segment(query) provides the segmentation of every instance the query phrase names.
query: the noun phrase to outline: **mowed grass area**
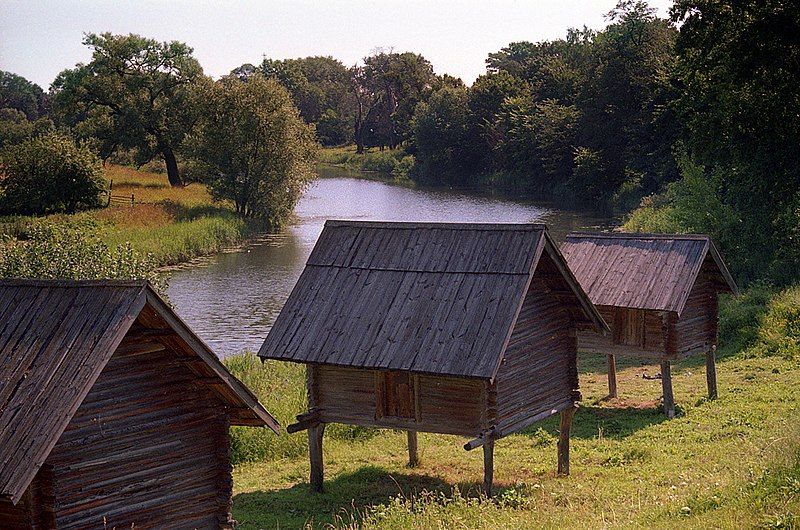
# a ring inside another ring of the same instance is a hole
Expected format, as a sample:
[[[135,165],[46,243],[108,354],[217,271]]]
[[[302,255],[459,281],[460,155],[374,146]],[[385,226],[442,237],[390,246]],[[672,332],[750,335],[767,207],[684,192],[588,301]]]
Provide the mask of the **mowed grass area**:
[[[307,485],[309,466],[305,449],[305,433],[282,436],[291,456],[235,467],[233,514],[243,528],[296,528],[309,527],[417,529],[440,528],[601,528],[605,527],[690,528],[797,527],[800,510],[800,426],[797,405],[800,398],[800,368],[796,362],[778,357],[744,358],[739,355],[721,356],[718,367],[720,399],[707,400],[703,358],[679,362],[672,373],[680,417],[668,422],[660,412],[661,381],[642,378],[643,374],[656,375],[659,366],[620,361],[618,371],[620,398],[607,402],[604,356],[582,355],[579,368],[583,403],[574,420],[571,447],[572,476],[556,477],[557,418],[552,418],[498,442],[495,449],[495,499],[486,501],[478,494],[482,473],[482,450],[463,451],[464,438],[420,433],[421,466],[408,469],[404,432],[362,429],[347,436],[339,430],[325,436],[325,494],[312,494]],[[302,392],[282,405],[279,393],[265,403],[279,410],[284,425],[291,419],[289,409],[302,408]],[[301,368],[282,368],[283,385],[304,388]]]

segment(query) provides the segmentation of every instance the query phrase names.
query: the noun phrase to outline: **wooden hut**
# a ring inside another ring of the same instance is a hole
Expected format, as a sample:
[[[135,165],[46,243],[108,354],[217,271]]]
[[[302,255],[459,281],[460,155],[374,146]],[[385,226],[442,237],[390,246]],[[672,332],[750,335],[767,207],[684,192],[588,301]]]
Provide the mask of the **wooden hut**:
[[[231,528],[232,477],[230,460],[229,425],[268,426],[277,432],[279,426],[248,389],[232,375],[145,282],[0,280],[0,519],[0,529],[99,528]]]
[[[568,474],[568,444],[570,423],[579,397],[576,363],[576,327],[604,328],[605,324],[570,272],[542,224],[441,224],[328,221],[297,283],[259,353],[260,357],[307,364],[308,409],[287,432],[308,429],[312,488],[321,491],[323,478],[322,438],[325,424],[332,422],[408,430],[409,464],[417,464],[417,431],[462,435],[473,438],[464,448],[484,447],[484,489],[491,494],[494,441],[560,412],[559,472]]]
[[[711,239],[705,235],[678,235],[619,233],[571,233],[561,249],[572,271],[612,329],[612,334],[604,336],[586,330],[578,333],[579,351],[607,354],[610,397],[617,396],[615,356],[619,355],[658,360],[661,364],[661,372],[665,414],[671,418],[675,415],[671,376],[671,362],[697,354],[705,353],[709,397],[714,398],[717,394],[715,358],[718,322],[717,296],[721,292],[737,292],[737,287]]]

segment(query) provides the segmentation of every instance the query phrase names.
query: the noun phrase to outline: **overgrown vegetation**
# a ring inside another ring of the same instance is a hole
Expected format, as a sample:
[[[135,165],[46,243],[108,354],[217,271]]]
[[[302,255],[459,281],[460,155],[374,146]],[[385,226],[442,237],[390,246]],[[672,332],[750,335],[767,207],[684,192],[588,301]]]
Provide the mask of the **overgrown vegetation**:
[[[331,165],[351,170],[388,176],[398,179],[408,178],[414,163],[414,158],[401,149],[365,149],[363,153],[358,153],[355,147],[342,147],[338,148],[328,148],[321,151],[320,162]]]
[[[793,288],[780,292],[758,285],[739,298],[725,297],[721,312],[722,345],[718,353],[720,398],[707,400],[703,359],[690,359],[676,365],[673,374],[679,417],[667,422],[660,409],[661,382],[641,377],[659,372],[658,366],[632,361],[618,364],[620,398],[608,402],[604,359],[597,355],[580,355],[582,403],[572,428],[572,475],[567,479],[555,477],[557,418],[552,418],[496,443],[495,482],[499,490],[492,501],[480,497],[481,451],[464,452],[460,437],[420,434],[421,467],[408,470],[404,432],[380,430],[341,431],[339,425],[328,426],[325,437],[326,493],[309,495],[305,432],[277,437],[268,430],[242,429],[234,433],[234,515],[244,528],[304,527],[417,529],[601,527],[680,528],[794,528],[800,511],[800,409],[800,290]],[[285,426],[304,410],[304,374],[302,366],[272,362],[263,365],[250,353],[225,360],[227,365],[252,388]]]

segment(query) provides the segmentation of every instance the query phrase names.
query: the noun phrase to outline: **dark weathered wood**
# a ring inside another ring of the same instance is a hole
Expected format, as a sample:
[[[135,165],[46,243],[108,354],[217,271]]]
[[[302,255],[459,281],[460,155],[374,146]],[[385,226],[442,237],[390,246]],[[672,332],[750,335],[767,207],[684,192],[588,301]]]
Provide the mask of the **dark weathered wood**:
[[[614,354],[607,354],[608,380],[608,388],[609,392],[608,397],[611,398],[615,398],[618,396],[617,387],[616,364],[616,360]]]
[[[558,444],[558,474],[566,476],[570,474],[570,457],[569,453],[570,435],[571,426],[574,415],[577,409],[576,407],[571,407],[561,412],[560,421],[559,439]]]
[[[183,339],[192,334],[180,321],[165,316],[149,298],[157,296],[146,282],[0,281],[0,499],[0,527],[15,527],[9,522],[22,513],[22,528],[79,528],[232,527],[231,509],[232,489],[228,428],[230,424],[266,425],[229,378],[220,377],[211,363]]]
[[[671,372],[671,365],[670,361],[666,360],[661,362],[661,376],[663,396],[663,406],[665,415],[671,419],[675,417],[675,404],[674,400],[672,379]]]
[[[418,436],[416,431],[409,430],[407,433],[408,448],[409,456],[408,466],[413,468],[419,466],[418,443]]]
[[[492,497],[493,481],[493,466],[494,444],[494,440],[490,440],[483,446],[484,466],[484,471],[483,488],[484,494],[488,497]]]
[[[708,397],[712,400],[718,398],[715,354],[716,347],[711,347],[706,353],[706,373],[708,393]]]
[[[323,491],[324,472],[323,455],[323,438],[325,423],[321,423],[308,429],[308,437],[310,461],[310,483],[312,491],[320,493]]]
[[[291,434],[308,429],[320,423],[320,414],[318,410],[313,410],[297,416],[297,422],[289,425],[286,428],[287,433]]]

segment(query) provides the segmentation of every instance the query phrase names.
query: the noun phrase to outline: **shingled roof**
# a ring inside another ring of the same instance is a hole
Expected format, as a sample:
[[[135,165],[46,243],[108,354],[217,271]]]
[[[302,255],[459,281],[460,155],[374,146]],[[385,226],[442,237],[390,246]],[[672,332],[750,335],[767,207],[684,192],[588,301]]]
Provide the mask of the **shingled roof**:
[[[714,244],[708,235],[677,235],[609,232],[605,233],[570,233],[561,247],[561,251],[574,274],[594,304],[598,305],[669,311],[681,314],[691,290],[704,263],[712,267],[718,278],[718,284],[723,291],[737,292],[737,287]]]
[[[227,371],[212,351],[195,336],[145,281],[68,281],[0,280],[0,496],[6,496],[17,502],[56,443],[93,385],[138,316],[146,309],[178,336],[182,352],[202,360],[219,383],[211,385],[230,409],[232,424],[267,425],[277,431],[278,425],[248,389]]]
[[[605,324],[569,271],[543,224],[461,224],[328,221],[297,283],[258,354],[264,358],[342,366],[493,379],[537,265],[544,251],[553,260],[571,289],[580,319],[604,330]]]

